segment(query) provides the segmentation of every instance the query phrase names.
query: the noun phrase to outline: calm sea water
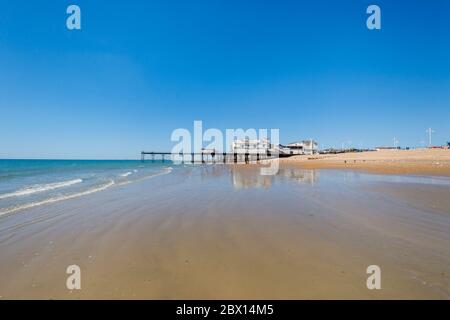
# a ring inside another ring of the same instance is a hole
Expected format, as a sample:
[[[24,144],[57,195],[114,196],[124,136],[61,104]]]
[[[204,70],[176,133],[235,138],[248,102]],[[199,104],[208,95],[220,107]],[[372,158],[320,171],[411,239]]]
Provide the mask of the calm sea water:
[[[168,173],[172,170],[170,162],[144,162],[129,160],[0,160],[0,215],[11,213],[24,209],[40,205],[73,198],[104,190],[113,186],[126,184]]]

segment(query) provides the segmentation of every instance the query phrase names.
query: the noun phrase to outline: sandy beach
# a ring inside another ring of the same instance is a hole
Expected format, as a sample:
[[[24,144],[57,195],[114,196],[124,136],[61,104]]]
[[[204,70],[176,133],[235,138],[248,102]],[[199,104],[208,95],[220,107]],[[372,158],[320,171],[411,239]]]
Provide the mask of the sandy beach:
[[[308,169],[341,169],[362,170],[374,173],[391,174],[415,174],[445,176],[450,176],[450,149],[418,149],[416,150],[387,150],[333,154],[305,155],[281,159],[281,163]]]
[[[417,174],[443,176],[450,176],[450,149],[418,149],[414,150],[387,150],[334,154],[304,155],[281,159],[281,163],[297,166],[307,169],[341,169],[364,170],[369,172],[387,174]]]
[[[302,169],[288,161],[276,176],[260,176],[258,166],[232,166],[216,165],[175,167],[171,173],[150,179],[112,188],[83,197],[41,206],[0,217],[0,295],[2,299],[106,299],[401,299],[450,299],[450,180],[446,177],[369,174],[355,170]],[[382,290],[368,290],[366,286],[366,267],[377,264],[382,269]],[[66,267],[74,264],[81,268],[81,290],[67,290],[66,285]],[[312,162],[300,160],[301,165]]]

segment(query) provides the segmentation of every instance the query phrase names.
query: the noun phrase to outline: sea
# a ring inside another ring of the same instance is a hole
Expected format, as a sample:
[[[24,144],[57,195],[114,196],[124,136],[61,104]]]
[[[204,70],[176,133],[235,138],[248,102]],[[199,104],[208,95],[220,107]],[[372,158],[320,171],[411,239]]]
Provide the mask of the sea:
[[[0,216],[29,208],[83,196],[113,187],[131,183],[170,173],[172,170],[171,161],[142,162],[137,160],[26,160],[0,159]]]

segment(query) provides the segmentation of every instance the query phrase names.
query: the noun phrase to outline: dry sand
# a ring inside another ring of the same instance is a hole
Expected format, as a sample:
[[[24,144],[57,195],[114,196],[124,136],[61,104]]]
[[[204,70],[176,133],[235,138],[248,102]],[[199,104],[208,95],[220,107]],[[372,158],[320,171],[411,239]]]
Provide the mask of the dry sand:
[[[24,211],[0,218],[0,296],[4,299],[16,298],[61,299],[284,299],[448,299],[450,295],[450,187],[447,179],[403,180],[395,176],[373,176],[350,171],[282,169],[277,176],[263,177],[258,174],[258,167],[236,168],[217,165],[175,168],[172,174],[86,196]],[[382,290],[368,290],[366,286],[366,268],[374,263],[382,269]],[[73,264],[79,265],[82,273],[82,289],[70,291],[66,287],[66,267]]]
[[[414,174],[427,175],[450,176],[450,149],[418,149],[416,150],[388,150],[353,153],[319,155],[301,156],[294,156],[289,158],[281,159],[281,163],[298,166],[307,169],[342,169],[363,170],[371,172],[387,174]]]

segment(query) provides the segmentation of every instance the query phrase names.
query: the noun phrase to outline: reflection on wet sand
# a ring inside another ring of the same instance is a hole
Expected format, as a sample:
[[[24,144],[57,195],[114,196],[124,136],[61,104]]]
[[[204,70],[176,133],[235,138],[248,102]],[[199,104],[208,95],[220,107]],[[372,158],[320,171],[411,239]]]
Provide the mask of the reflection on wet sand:
[[[316,183],[318,178],[318,172],[315,170],[308,170],[296,168],[280,168],[276,175],[264,175],[260,174],[260,166],[242,168],[241,166],[206,166],[202,168],[202,177],[214,177],[226,174],[230,175],[232,184],[235,189],[239,189],[258,188],[269,189],[276,180],[283,179],[293,180],[299,183],[312,184]]]
[[[232,184],[235,189],[259,188],[268,189],[270,188],[273,182],[273,176],[261,175],[256,172],[252,172],[239,170],[233,169],[235,170],[230,170],[230,175],[232,180]]]
[[[296,181],[300,183],[313,184],[317,182],[318,176],[318,171],[314,170],[310,170],[291,168],[284,168],[279,170],[279,176],[291,179]]]

